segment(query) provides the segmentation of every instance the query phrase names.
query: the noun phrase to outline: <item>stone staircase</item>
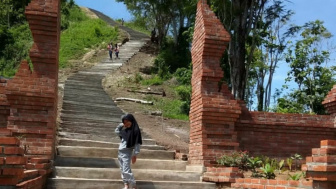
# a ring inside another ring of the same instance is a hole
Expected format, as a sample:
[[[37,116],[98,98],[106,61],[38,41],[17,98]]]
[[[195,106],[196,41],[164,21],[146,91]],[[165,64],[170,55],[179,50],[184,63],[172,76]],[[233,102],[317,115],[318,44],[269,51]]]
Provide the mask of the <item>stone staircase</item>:
[[[61,112],[61,118],[62,122],[58,132],[59,139],[57,149],[57,156],[54,163],[54,173],[53,177],[49,179],[47,188],[54,189],[119,189],[123,187],[121,179],[117,156],[120,139],[114,133],[115,128],[121,120],[123,113],[103,90],[101,83],[106,74],[119,67],[126,62],[148,41],[148,37],[125,27],[119,26],[122,29],[128,32],[130,36],[130,41],[123,45],[120,49],[120,55],[121,59],[111,61],[108,57],[95,66],[88,70],[79,72],[71,77],[65,82],[63,104],[63,108]],[[214,189],[216,184],[200,182],[201,173],[197,172],[187,171],[187,162],[174,159],[174,152],[164,150],[164,147],[156,145],[155,141],[142,132],[143,136],[143,144],[139,155],[136,164],[132,165],[132,169],[136,179],[138,188],[143,189],[176,189],[180,188],[189,189]],[[99,12],[92,10],[100,17],[112,25],[117,23]]]

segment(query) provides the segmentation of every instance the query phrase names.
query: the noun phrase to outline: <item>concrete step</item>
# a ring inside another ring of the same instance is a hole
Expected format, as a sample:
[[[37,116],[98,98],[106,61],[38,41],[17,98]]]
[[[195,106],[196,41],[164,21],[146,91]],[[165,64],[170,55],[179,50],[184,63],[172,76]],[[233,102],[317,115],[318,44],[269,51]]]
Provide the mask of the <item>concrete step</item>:
[[[58,155],[62,156],[75,157],[97,157],[114,158],[118,157],[118,149],[116,148],[103,148],[91,147],[69,146],[59,146],[57,147],[58,153]],[[139,152],[138,158],[145,159],[154,159],[169,160],[173,160],[175,157],[175,152],[170,151],[158,150],[151,150],[141,149],[140,154]]]
[[[74,167],[55,167],[55,171],[54,173],[56,178],[60,177],[94,179],[120,179],[120,168],[96,168]],[[162,180],[167,181],[193,181],[197,182],[202,180],[200,180],[202,173],[182,171],[163,170],[151,169],[136,169],[132,168],[132,173],[133,171],[134,177],[138,180],[145,180],[158,181]]]
[[[119,143],[105,142],[100,141],[84,140],[69,139],[61,138],[58,143],[58,145],[67,146],[81,146],[92,147],[111,148],[117,148],[119,147]],[[164,150],[164,148],[163,146],[153,145],[145,145],[145,144],[141,146],[141,149],[156,150]]]
[[[61,107],[71,107],[71,106],[75,107],[80,106],[85,107],[102,108],[109,108],[113,109],[113,106],[116,107],[116,104],[112,101],[108,102],[110,103],[105,102],[104,104],[98,104],[82,102],[70,101],[63,100],[63,106]]]
[[[111,136],[106,137],[102,136],[91,135],[78,133],[66,132],[60,131],[59,133],[59,137],[60,139],[65,138],[65,139],[84,140],[88,140],[100,142],[107,142],[118,143],[120,142],[120,138],[116,135],[115,134]],[[156,141],[150,138],[144,138],[142,139],[143,145],[156,145]]]
[[[62,110],[77,111],[86,111],[84,112],[93,111],[97,111],[99,110],[101,112],[110,112],[116,114],[116,116],[120,116],[123,114],[124,114],[123,111],[116,107],[116,105],[106,106],[102,106],[91,104],[86,104],[88,105],[72,102],[74,103],[63,103]],[[120,118],[122,117],[118,117]]]
[[[112,142],[116,142],[120,141],[120,138],[114,135],[111,138],[111,135],[107,136],[108,135],[100,135],[86,134],[73,132],[59,131],[58,132],[58,136],[62,138],[69,138],[73,139],[90,140],[101,141]]]
[[[103,123],[102,124],[101,126],[97,125],[89,125],[81,124],[83,125],[67,124],[65,125],[62,123],[59,128],[58,130],[64,132],[69,132],[87,134],[96,135],[100,135],[114,137],[119,137],[117,136],[119,135],[115,134],[115,130],[118,124],[107,125]],[[151,137],[141,130],[142,138],[145,139],[150,139]],[[119,143],[120,141],[116,142]]]
[[[54,163],[55,166],[72,167],[80,167],[103,168],[118,168],[119,166],[118,158],[109,158],[77,157],[71,157],[57,156]],[[134,169],[148,169],[167,170],[184,171],[186,170],[187,162],[185,161],[173,160],[169,160],[147,159],[142,159],[138,158],[136,163],[132,165],[133,170]]]
[[[85,121],[90,122],[91,120],[98,121],[110,122],[112,126],[115,123],[119,124],[121,121],[120,117],[118,115],[116,119],[114,116],[103,115],[91,114],[79,114],[73,113],[75,114],[66,113],[65,115],[62,111],[61,116],[61,120],[66,121]]]
[[[123,187],[123,183],[119,180],[115,179],[89,179],[67,178],[53,178],[48,181],[47,189],[80,189],[118,189]],[[216,189],[216,183],[194,182],[164,181],[149,181],[137,180],[137,187],[140,189],[197,189]]]
[[[121,118],[121,117],[123,114],[123,112],[119,110],[115,109],[113,109],[101,112],[96,111],[92,111],[92,108],[91,111],[87,109],[82,109],[78,108],[76,109],[63,109],[61,113],[64,114],[78,114],[85,115],[89,114],[94,115],[101,115],[105,116],[116,117]],[[121,122],[121,119],[120,120]]]

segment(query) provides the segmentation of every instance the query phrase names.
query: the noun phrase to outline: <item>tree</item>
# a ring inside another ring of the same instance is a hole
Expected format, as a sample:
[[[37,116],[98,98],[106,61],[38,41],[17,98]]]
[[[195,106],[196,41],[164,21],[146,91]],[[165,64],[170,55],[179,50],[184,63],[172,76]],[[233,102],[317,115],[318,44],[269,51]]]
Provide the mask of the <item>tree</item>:
[[[133,15],[137,17],[141,16],[142,17],[146,17],[150,23],[153,23],[153,27],[157,28],[158,34],[158,40],[161,45],[163,41],[167,35],[169,28],[172,28],[172,32],[174,36],[176,42],[177,42],[177,38],[181,28],[187,25],[184,23],[190,24],[191,20],[195,14],[196,4],[197,0],[117,0],[117,2],[123,2]]]
[[[283,57],[283,53],[286,47],[287,43],[288,37],[282,33],[281,34],[281,29],[286,25],[293,13],[291,10],[286,10],[284,6],[282,1],[275,0],[270,2],[263,14],[263,19],[259,22],[259,26],[257,31],[259,38],[257,37],[258,54],[255,53],[254,57],[257,61],[253,68],[256,70],[257,86],[258,111],[265,111],[269,109],[271,98],[272,90],[272,86],[273,76],[277,67],[278,63]]]
[[[22,0],[18,1],[14,0],[1,0],[0,7],[0,24],[3,25],[7,25],[9,29],[12,25],[18,24],[16,23],[21,23],[25,22],[25,18],[24,14],[25,8],[30,1],[31,0]]]
[[[262,17],[265,5],[268,0],[212,0],[211,3],[213,9],[221,20],[227,30],[231,35],[231,39],[228,50],[228,63],[230,67],[230,77],[232,93],[236,99],[246,100],[246,96],[245,92],[249,75],[250,66],[252,61],[254,52],[256,48],[257,29],[259,21],[263,18]],[[250,47],[247,50],[247,44]]]
[[[330,51],[324,48],[326,41],[332,37],[331,33],[324,27],[322,21],[317,20],[315,21],[306,23],[302,26],[293,26],[288,32],[289,35],[300,34],[301,38],[296,41],[288,50],[286,57],[286,61],[289,65],[290,69],[286,82],[293,81],[297,84],[298,89],[294,90],[283,98],[279,99],[278,107],[284,109],[283,103],[294,108],[299,106],[294,104],[302,104],[301,111],[299,107],[297,113],[306,112],[320,114],[325,114],[325,111],[322,102],[327,94],[336,83],[336,66],[328,66]]]

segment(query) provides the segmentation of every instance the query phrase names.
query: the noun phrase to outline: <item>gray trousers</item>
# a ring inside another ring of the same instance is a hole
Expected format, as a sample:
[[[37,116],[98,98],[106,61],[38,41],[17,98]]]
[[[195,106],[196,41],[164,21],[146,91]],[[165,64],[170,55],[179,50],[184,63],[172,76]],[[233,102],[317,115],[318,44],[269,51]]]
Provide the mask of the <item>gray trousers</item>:
[[[121,177],[124,183],[124,184],[128,184],[134,186],[136,185],[136,182],[133,175],[131,168],[131,162],[133,151],[133,149],[122,149],[124,150],[119,150],[118,157],[119,162],[120,166],[121,173]]]

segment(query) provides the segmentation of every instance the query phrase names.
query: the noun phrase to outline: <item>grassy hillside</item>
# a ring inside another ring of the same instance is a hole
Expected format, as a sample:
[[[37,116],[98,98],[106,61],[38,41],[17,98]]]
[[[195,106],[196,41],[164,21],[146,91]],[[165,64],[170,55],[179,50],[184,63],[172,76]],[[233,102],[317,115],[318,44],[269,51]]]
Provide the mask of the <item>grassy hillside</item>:
[[[79,7],[75,7],[71,9],[69,19],[68,28],[62,32],[61,36],[60,53],[60,67],[62,68],[68,66],[68,60],[73,59],[77,59],[84,55],[89,49],[95,48],[101,46],[103,41],[107,43],[112,41],[116,41],[118,36],[118,29],[110,26],[102,20],[89,18]]]
[[[105,42],[105,44],[112,41],[116,41],[118,36],[118,29],[110,26],[102,20],[89,18],[78,6],[74,5],[69,6],[67,3],[62,7],[62,21],[61,28],[62,28],[59,58],[60,64],[60,68],[64,68],[70,66],[68,63],[70,59],[78,59],[91,49],[99,47]],[[31,47],[33,42],[30,30],[26,21],[24,21],[13,25],[9,28],[6,26],[0,24],[0,40],[1,44],[0,51],[0,76],[7,77],[13,77],[22,59],[29,60],[28,52]]]

